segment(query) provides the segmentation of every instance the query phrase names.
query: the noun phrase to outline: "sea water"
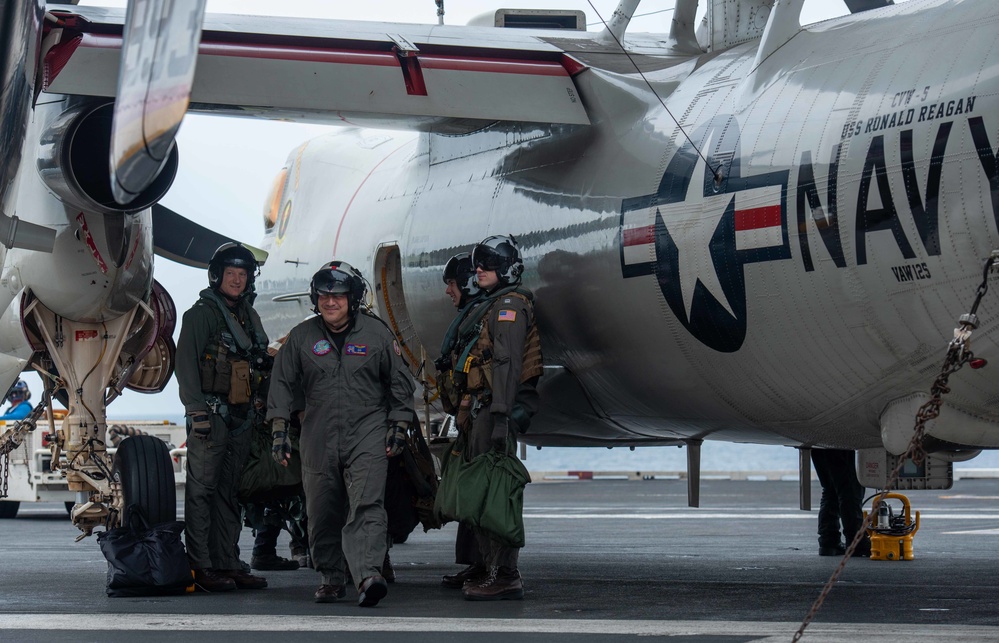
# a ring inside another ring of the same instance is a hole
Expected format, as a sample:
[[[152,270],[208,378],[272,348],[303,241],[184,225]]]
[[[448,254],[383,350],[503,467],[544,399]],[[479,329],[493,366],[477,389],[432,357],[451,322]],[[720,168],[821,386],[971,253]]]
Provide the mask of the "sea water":
[[[525,464],[530,471],[686,471],[686,448],[670,447],[636,447],[633,452],[627,447],[603,448],[589,448],[547,447],[539,450],[527,446]],[[799,464],[797,449],[791,447],[709,441],[703,441],[701,448],[701,471],[784,471],[797,472]],[[954,463],[955,470],[974,468],[999,468],[999,451],[985,451],[971,461]]]
[[[527,445],[522,451],[526,467],[531,471],[619,471],[643,471],[678,472],[686,470],[686,448],[672,446],[636,447],[633,451],[628,447],[546,447],[539,449]],[[798,472],[798,450],[792,447],[710,441],[703,441],[701,448],[701,472],[752,471],[777,471]],[[955,470],[982,468],[999,468],[999,451],[984,451],[981,455],[969,461],[954,463]],[[132,419],[165,419],[182,425],[185,421],[183,416],[166,417],[131,418]]]

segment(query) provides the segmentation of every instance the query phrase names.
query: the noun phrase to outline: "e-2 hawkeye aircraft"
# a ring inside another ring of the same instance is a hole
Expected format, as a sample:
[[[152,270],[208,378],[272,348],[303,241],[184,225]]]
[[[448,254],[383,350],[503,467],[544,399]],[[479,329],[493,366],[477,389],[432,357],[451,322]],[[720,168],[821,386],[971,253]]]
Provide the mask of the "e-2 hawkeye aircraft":
[[[132,379],[127,371],[92,377],[93,362],[137,363],[137,354],[60,355],[92,336],[107,341],[106,321],[164,300],[151,285],[152,250],[195,263],[205,258],[190,247],[207,235],[156,204],[174,168],[178,100],[196,112],[334,123],[350,128],[298,148],[279,178],[267,217],[268,267],[260,277],[258,305],[273,335],[285,332],[306,313],[307,278],[329,258],[345,259],[369,277],[377,310],[397,329],[415,366],[433,354],[451,313],[441,293],[440,274],[446,259],[491,233],[514,234],[524,251],[527,285],[536,291],[547,373],[541,382],[544,408],[522,440],[537,445],[688,445],[694,473],[703,439],[872,449],[865,472],[883,473],[887,455],[904,452],[915,410],[927,397],[956,323],[983,282],[983,264],[999,246],[999,52],[992,46],[999,9],[990,1],[850,2],[853,15],[802,27],[801,0],[710,0],[701,27],[695,29],[696,0],[677,1],[670,34],[627,34],[638,0],[623,0],[603,31],[458,27],[206,15],[201,32],[171,41],[177,63],[191,78],[121,106],[133,65],[126,37],[140,12],[49,5],[46,26],[31,20],[24,34],[30,108],[19,103],[20,179],[4,196],[4,210],[33,223],[38,202],[64,222],[36,221],[60,231],[45,270],[25,270],[39,250],[7,251],[3,279],[13,292],[3,339],[7,356],[80,374],[65,390],[74,410],[61,433],[63,447],[99,463],[106,392]],[[924,446],[944,462],[999,446],[999,390],[987,369],[956,372],[942,417],[928,426]],[[86,534],[120,504],[122,491],[92,473],[84,474],[76,522]],[[987,361],[997,353],[995,304],[985,299],[977,310],[975,354]],[[110,111],[132,114],[142,104],[143,138],[117,145]],[[35,311],[90,297],[87,312],[57,311],[46,321]],[[154,386],[171,370],[168,347],[159,351]],[[72,272],[63,292],[47,293],[45,284]],[[69,321],[84,325],[68,343],[64,328]],[[163,486],[137,476],[120,486]],[[52,147],[63,149],[56,164],[41,162]],[[80,262],[81,283],[64,262]]]
[[[799,25],[800,2],[712,2],[700,29],[693,28],[695,2],[677,2],[669,37],[624,33],[636,3],[622,3],[605,32],[513,35],[429,28],[351,42],[354,53],[391,41],[404,73],[406,97],[393,68],[385,84],[352,76],[330,84],[351,96],[337,102],[343,122],[415,128],[417,134],[353,128],[310,141],[292,152],[269,201],[264,244],[271,262],[259,282],[263,314],[271,328],[285,330],[309,311],[304,287],[315,268],[331,258],[346,259],[370,277],[378,309],[402,337],[414,364],[434,353],[452,312],[440,296],[440,269],[450,256],[489,234],[514,233],[526,253],[526,283],[536,291],[546,362],[542,411],[523,441],[535,445],[687,444],[694,504],[700,440],[714,439],[862,449],[861,479],[870,487],[884,486],[895,457],[907,451],[917,409],[928,400],[958,319],[972,304],[999,239],[997,70],[989,29],[999,14],[988,2],[911,1],[895,7],[853,2],[855,14],[805,27]],[[954,374],[942,417],[928,425],[922,447],[933,455],[899,484],[912,488],[949,486],[952,462],[999,444],[999,381],[985,369]],[[996,301],[977,307],[974,353],[986,363],[996,355]],[[398,111],[438,103],[435,121]],[[306,78],[314,69],[304,60],[285,71]]]

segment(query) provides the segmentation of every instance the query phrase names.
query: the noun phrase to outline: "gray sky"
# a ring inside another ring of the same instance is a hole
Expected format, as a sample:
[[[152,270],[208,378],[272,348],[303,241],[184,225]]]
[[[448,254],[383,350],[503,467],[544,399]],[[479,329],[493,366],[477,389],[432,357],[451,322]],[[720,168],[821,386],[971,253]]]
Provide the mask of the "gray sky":
[[[303,141],[328,131],[328,127],[203,116],[187,116],[177,138],[180,157],[180,172],[162,204],[197,222],[245,242],[258,246],[263,234],[263,208],[272,183],[290,151]],[[298,0],[208,0],[208,12],[424,23],[437,24],[435,0],[375,0],[367,2],[305,2]],[[501,7],[583,9],[591,30],[601,30],[599,18],[586,0],[537,0],[521,1],[445,0],[445,24],[459,25]],[[118,420],[150,415],[178,417],[183,415],[174,380],[163,393],[150,396],[128,391],[109,408],[109,416]],[[173,296],[179,317],[195,302],[198,292],[207,285],[206,273],[157,258],[155,276]],[[631,31],[668,32],[673,0],[644,0],[630,26]],[[807,23],[847,13],[842,0],[806,0],[802,22]],[[593,0],[593,5],[606,20],[617,4],[617,0]],[[80,4],[112,6],[124,6],[124,1],[86,1]],[[37,376],[31,375],[26,378],[33,390],[41,386]]]

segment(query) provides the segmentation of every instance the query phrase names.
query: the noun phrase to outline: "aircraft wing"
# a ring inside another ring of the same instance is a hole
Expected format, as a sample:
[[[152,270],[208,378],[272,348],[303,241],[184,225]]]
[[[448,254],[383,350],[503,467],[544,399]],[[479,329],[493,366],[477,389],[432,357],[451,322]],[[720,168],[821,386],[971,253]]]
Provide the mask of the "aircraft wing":
[[[334,123],[349,122],[352,115],[416,129],[438,125],[443,121],[500,120],[588,125],[589,119],[571,77],[586,67],[557,46],[523,30],[206,14],[191,97],[191,110]],[[107,96],[115,95],[125,14],[123,10],[49,4],[47,10],[67,19],[61,42],[45,53],[42,90],[50,93]]]
[[[184,217],[161,204],[157,203],[152,206],[153,226],[153,241],[156,254],[187,266],[206,269],[216,249],[225,243],[235,240],[198,224]],[[251,251],[261,267],[265,262],[269,253],[244,242],[240,243]]]

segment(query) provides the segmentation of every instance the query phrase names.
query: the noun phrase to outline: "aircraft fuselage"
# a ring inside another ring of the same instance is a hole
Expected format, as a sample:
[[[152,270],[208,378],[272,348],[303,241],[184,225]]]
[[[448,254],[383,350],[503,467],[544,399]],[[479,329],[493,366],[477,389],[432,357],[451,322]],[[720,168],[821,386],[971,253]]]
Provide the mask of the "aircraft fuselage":
[[[453,312],[443,293],[441,269],[449,257],[491,234],[514,234],[525,252],[525,284],[535,291],[548,373],[543,380],[545,408],[525,441],[539,443],[653,443],[693,437],[857,448],[881,445],[882,413],[888,405],[930,388],[958,319],[972,304],[986,257],[999,246],[999,98],[999,55],[988,27],[997,11],[990,3],[940,4],[932,8],[905,6],[813,25],[757,65],[755,42],[693,59],[671,58],[646,75],[669,110],[637,75],[592,67],[575,77],[593,125],[490,125],[466,135],[414,134],[352,130],[315,140],[291,155],[278,220],[264,243],[272,258],[258,283],[271,334],[285,333],[309,306],[266,305],[271,296],[306,290],[312,272],[333,256],[354,263],[380,292],[379,246],[399,246],[405,308],[431,358]],[[990,369],[957,373],[937,435],[958,444],[999,447],[999,392]],[[986,299],[974,341],[976,355],[997,360],[997,304]]]

